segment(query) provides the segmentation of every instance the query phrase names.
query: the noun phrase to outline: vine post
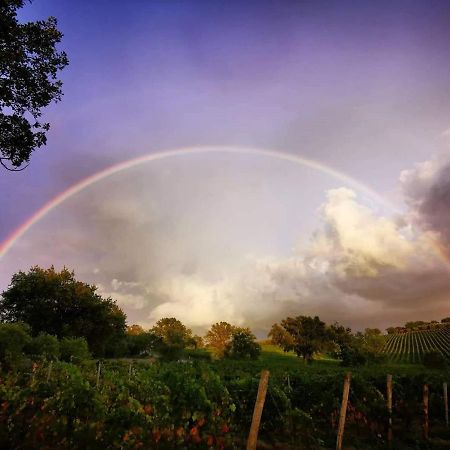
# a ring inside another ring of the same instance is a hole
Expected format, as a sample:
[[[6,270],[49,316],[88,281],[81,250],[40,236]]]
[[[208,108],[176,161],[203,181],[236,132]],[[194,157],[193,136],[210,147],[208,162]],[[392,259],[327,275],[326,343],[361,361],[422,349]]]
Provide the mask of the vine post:
[[[261,374],[258,390],[257,396],[254,409],[251,426],[247,442],[247,450],[256,450],[257,440],[260,423],[267,391],[269,376],[269,370],[263,370]]]
[[[337,438],[336,445],[336,450],[342,450],[342,447],[344,431],[346,418],[346,414],[349,394],[350,388],[351,374],[350,372],[345,375],[343,390],[343,394],[340,413],[339,421]]]
[[[46,381],[49,382],[51,376],[53,364],[53,360],[50,360],[47,373]]]
[[[392,431],[392,375],[388,373],[387,378],[387,398],[388,420],[388,431],[387,435],[388,445],[389,448],[392,448],[392,436],[393,438]]]
[[[443,391],[444,403],[445,419],[446,425],[448,428],[449,422],[449,418],[448,401],[448,397],[447,384],[445,381],[443,384]]]
[[[101,362],[99,359],[98,363],[97,374],[96,383],[96,387],[98,390],[100,381],[101,367]]]
[[[428,440],[429,432],[429,388],[428,384],[424,384],[423,389],[423,436],[425,440]]]
[[[36,371],[38,366],[36,362],[33,362],[32,365],[32,371],[31,384],[34,384],[35,382]]]

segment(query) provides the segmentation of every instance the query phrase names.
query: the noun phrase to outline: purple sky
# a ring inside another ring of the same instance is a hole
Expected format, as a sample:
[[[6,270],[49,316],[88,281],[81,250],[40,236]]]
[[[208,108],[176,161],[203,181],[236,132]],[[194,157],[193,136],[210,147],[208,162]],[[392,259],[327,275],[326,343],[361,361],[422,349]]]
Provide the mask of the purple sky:
[[[380,327],[427,313],[432,318],[447,313],[449,303],[443,300],[448,290],[438,262],[430,262],[422,276],[437,281],[417,297],[400,298],[395,289],[384,291],[382,308],[370,277],[389,284],[419,277],[407,249],[393,240],[410,239],[416,253],[431,254],[421,233],[429,233],[446,249],[445,221],[422,216],[418,201],[434,192],[433,182],[424,183],[426,167],[415,164],[429,160],[437,184],[446,180],[450,124],[450,3],[446,1],[334,2],[145,2],[36,0],[19,14],[23,21],[55,16],[64,35],[62,46],[71,62],[62,75],[64,95],[62,102],[48,109],[45,118],[52,124],[47,146],[33,153],[31,166],[22,173],[1,173],[0,188],[3,193],[0,232],[1,241],[48,200],[81,179],[115,163],[151,152],[201,145],[249,146],[288,152],[323,163],[356,178],[397,204],[403,217],[385,217],[396,229],[397,236],[374,211],[370,221],[348,193],[330,194],[328,190],[349,187],[330,177],[258,158],[199,157],[131,171],[98,186],[37,224],[1,262],[0,288],[4,288],[13,271],[39,263],[66,264],[113,296],[128,295],[123,303],[132,319],[151,324],[157,313],[185,313],[179,297],[200,297],[208,320],[215,320],[214,305],[228,311],[229,320],[248,321],[258,301],[273,305],[251,324],[262,329],[284,312],[330,312],[329,302],[335,302],[335,317],[354,326],[370,324],[369,313]],[[135,269],[143,264],[137,242],[129,242],[125,267],[112,267],[102,254],[126,233],[143,233],[153,259],[164,259],[161,254],[172,255],[170,261],[142,272]],[[391,236],[389,251],[373,253],[381,244],[376,240],[362,243],[360,235],[344,235],[356,224],[376,223],[372,236]],[[235,276],[243,260],[250,277],[262,292],[242,294],[242,281]],[[42,260],[42,246],[51,237],[56,250],[71,241],[71,251],[47,250]],[[354,264],[364,267],[372,257],[378,272],[355,273]],[[361,253],[365,256],[346,266],[338,256]],[[250,306],[240,310],[231,300],[238,291]],[[212,194],[200,207],[196,199],[204,189]],[[114,210],[118,202],[133,205],[132,211]],[[202,245],[187,245],[203,234],[209,236]],[[234,227],[224,228],[225,218],[232,214]],[[402,261],[386,258],[393,247]],[[331,244],[329,230],[333,229],[340,242]],[[144,231],[133,228],[143,214]],[[386,304],[392,309],[392,319],[382,314]],[[288,265],[295,258],[308,268]],[[260,266],[265,265],[265,281],[261,281]],[[295,279],[295,267],[302,273],[302,281]],[[174,262],[181,251],[187,260]],[[315,285],[333,285],[326,292]],[[222,247],[213,244],[227,235]],[[429,300],[429,310],[417,306]],[[192,320],[194,326],[203,327],[203,322]],[[248,217],[243,213],[254,208],[255,212]],[[221,264],[211,264],[208,254]],[[289,278],[289,288],[279,280]],[[160,244],[177,242],[175,248]],[[257,262],[248,263],[249,253]],[[358,217],[352,224],[347,217]]]

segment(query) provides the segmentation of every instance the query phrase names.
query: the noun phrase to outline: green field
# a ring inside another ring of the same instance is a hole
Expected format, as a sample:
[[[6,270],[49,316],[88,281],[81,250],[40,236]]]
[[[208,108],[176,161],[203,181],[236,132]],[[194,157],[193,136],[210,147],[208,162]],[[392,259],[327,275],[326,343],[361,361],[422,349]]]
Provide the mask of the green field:
[[[446,358],[450,361],[450,327],[433,330],[428,330],[412,331],[404,333],[392,334],[387,336],[385,345],[382,352],[387,355],[390,360],[394,362],[415,363],[421,363],[423,359],[424,354],[432,350],[437,350]]]

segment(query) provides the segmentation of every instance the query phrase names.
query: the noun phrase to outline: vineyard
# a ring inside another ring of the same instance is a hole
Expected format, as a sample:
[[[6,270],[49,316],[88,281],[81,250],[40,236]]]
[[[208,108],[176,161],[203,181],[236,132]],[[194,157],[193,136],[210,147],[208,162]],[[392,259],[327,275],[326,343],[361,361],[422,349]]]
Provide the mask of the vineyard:
[[[142,361],[102,361],[101,367],[92,360],[77,365],[57,362],[44,362],[3,374],[0,383],[0,448],[107,448],[128,449],[149,448],[172,449],[244,449],[252,417],[261,369],[270,368],[270,380],[259,433],[261,448],[307,449],[318,450],[335,448],[344,377],[347,369],[330,362],[305,365],[294,357],[273,355],[273,360],[266,358],[256,361],[231,361],[149,364]],[[386,389],[386,373],[393,373],[393,449],[437,449],[450,448],[450,431],[445,425],[442,387],[449,373],[426,370],[413,366],[393,367],[381,366],[355,369],[352,375],[343,448],[373,450],[387,448],[387,429],[388,417]],[[425,383],[429,389],[429,438],[424,439],[422,431],[423,415],[422,393]]]
[[[450,327],[433,330],[429,330],[411,331],[404,333],[391,334],[387,336],[383,351],[392,361],[406,363],[421,363],[423,359],[424,354],[431,351],[437,351],[450,361]]]

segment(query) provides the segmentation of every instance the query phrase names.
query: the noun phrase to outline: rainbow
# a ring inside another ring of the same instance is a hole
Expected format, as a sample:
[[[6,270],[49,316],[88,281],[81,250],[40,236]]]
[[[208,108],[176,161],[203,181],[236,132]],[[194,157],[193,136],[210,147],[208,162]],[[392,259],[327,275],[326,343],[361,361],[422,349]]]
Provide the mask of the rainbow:
[[[207,153],[225,153],[263,156],[291,162],[297,164],[314,169],[331,176],[363,192],[378,203],[386,206],[391,210],[395,211],[395,207],[371,188],[347,175],[321,163],[300,157],[290,153],[254,148],[246,148],[223,146],[211,146],[207,147],[191,147],[148,154],[115,164],[88,177],[78,182],[56,196],[46,203],[30,217],[11,233],[0,245],[0,258],[1,260],[20,238],[34,225],[54,209],[70,198],[96,183],[115,174],[142,164],[170,158]]]

